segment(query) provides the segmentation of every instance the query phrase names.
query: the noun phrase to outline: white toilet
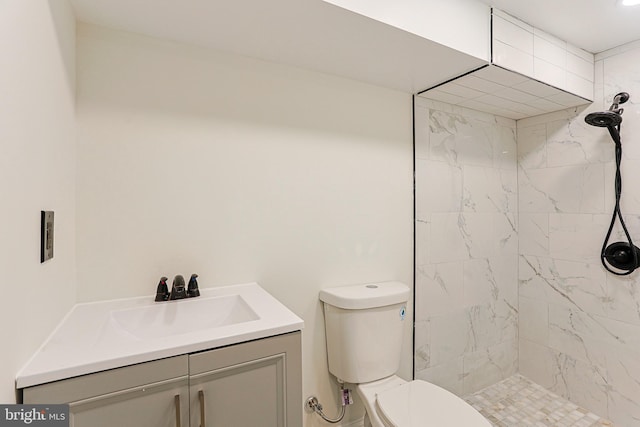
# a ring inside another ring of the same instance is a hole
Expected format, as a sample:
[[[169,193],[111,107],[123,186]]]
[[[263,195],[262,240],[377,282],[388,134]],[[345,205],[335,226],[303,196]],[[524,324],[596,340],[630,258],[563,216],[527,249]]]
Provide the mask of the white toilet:
[[[324,289],[319,293],[324,306],[329,370],[339,381],[356,384],[358,393],[366,407],[365,427],[491,427],[490,423],[477,411],[457,396],[438,386],[421,380],[406,381],[395,375],[399,367],[404,321],[412,321],[406,317],[406,306],[410,293],[409,287],[399,282],[386,282]]]

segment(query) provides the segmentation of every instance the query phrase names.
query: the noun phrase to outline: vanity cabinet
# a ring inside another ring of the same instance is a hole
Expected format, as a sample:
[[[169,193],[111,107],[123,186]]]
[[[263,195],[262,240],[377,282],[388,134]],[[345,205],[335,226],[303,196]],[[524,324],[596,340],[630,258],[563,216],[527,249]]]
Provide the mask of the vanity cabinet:
[[[196,353],[178,356],[100,372],[31,387],[23,389],[23,403],[32,404],[70,403],[70,425],[74,427],[232,427],[302,427],[301,354],[300,331]]]

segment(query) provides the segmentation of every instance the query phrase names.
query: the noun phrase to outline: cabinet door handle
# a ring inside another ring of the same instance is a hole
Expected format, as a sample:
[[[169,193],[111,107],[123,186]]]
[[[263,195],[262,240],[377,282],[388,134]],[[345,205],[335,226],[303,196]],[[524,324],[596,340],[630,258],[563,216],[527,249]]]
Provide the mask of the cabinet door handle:
[[[176,420],[176,427],[181,427],[181,421],[180,402],[180,395],[178,394],[179,395],[175,395],[174,400],[175,404]]]
[[[200,414],[201,422],[200,427],[206,427],[205,424],[205,410],[204,391],[200,390],[198,394],[199,395],[200,409]]]

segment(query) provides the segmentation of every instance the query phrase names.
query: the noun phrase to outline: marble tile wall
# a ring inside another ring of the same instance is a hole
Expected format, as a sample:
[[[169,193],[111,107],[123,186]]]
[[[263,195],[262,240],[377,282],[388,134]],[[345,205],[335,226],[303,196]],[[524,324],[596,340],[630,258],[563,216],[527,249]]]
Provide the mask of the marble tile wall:
[[[519,366],[521,374],[556,393],[612,421],[618,427],[640,427],[640,271],[627,276],[615,276],[601,267],[599,255],[614,203],[614,146],[606,130],[585,125],[584,118],[587,113],[608,108],[615,94],[623,90],[631,94],[631,101],[624,105],[622,175],[623,179],[622,210],[632,236],[640,241],[640,89],[640,44],[596,58],[595,103],[585,109],[573,109],[517,121],[518,147],[519,275]],[[620,237],[620,227],[616,227],[615,234]]]
[[[518,368],[518,296],[517,291],[518,241],[517,154],[515,121],[447,104],[415,97],[416,153],[416,378],[428,380],[461,395],[474,392],[514,374]]]

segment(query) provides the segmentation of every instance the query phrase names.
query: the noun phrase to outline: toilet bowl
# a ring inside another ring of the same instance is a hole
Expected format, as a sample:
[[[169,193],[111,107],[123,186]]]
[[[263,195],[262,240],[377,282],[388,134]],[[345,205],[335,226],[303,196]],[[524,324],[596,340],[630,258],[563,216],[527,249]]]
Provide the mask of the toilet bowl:
[[[462,399],[450,392],[440,387],[425,381],[417,380],[408,382],[394,375],[387,378],[369,383],[356,385],[357,391],[365,406],[367,415],[365,419],[365,427],[491,427],[490,423],[478,412]]]

